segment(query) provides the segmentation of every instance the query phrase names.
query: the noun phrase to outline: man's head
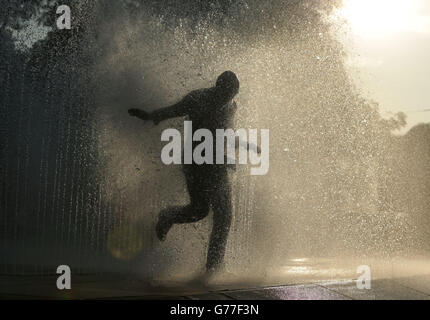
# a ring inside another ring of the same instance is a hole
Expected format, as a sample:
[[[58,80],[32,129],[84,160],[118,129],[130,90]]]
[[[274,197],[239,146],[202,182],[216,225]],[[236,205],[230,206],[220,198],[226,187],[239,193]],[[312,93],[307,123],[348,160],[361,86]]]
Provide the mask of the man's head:
[[[216,85],[217,90],[230,100],[231,99],[239,92],[239,81],[236,75],[231,71],[225,71],[217,78]]]

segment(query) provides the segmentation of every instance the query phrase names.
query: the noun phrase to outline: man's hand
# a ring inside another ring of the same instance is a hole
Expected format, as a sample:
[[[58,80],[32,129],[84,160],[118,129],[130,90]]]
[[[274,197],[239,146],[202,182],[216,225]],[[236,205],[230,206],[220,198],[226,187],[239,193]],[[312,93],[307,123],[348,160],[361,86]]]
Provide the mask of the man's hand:
[[[134,108],[132,108],[128,110],[129,115],[132,116],[139,118],[143,120],[151,120],[150,114],[140,109]]]
[[[252,143],[248,143],[247,145],[247,149],[248,151],[252,151],[258,154],[261,154],[261,148],[259,146]]]

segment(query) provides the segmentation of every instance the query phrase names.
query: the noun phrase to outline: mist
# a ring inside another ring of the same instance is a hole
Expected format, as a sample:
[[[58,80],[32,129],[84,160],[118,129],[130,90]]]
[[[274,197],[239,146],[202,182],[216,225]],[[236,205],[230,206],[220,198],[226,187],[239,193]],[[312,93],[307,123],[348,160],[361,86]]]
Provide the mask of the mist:
[[[212,216],[198,223],[174,226],[163,244],[155,238],[154,229],[159,211],[167,206],[187,204],[188,200],[185,183],[180,166],[166,166],[161,163],[161,132],[167,128],[183,129],[183,119],[172,119],[157,126],[128,117],[127,108],[137,107],[150,111],[175,103],[191,90],[213,86],[218,75],[226,70],[235,71],[241,83],[240,93],[235,99],[238,105],[235,128],[270,129],[270,169],[266,176],[250,176],[250,166],[242,165],[230,174],[233,193],[233,220],[225,258],[227,271],[247,279],[277,281],[285,268],[307,261],[337,266],[349,262],[422,256],[429,247],[429,125],[414,126],[405,136],[394,136],[392,131],[405,125],[405,117],[399,114],[388,120],[380,116],[378,103],[365,99],[353,83],[345,67],[346,55],[328,17],[338,2],[314,1],[209,1],[203,5],[197,0],[183,4],[173,1],[118,1],[114,3],[101,0],[76,4],[72,9],[84,13],[66,47],[74,49],[54,55],[46,73],[58,92],[68,92],[69,98],[58,102],[41,94],[38,102],[26,107],[43,110],[48,104],[47,123],[55,122],[61,152],[53,148],[46,151],[49,165],[40,167],[36,157],[29,151],[29,158],[38,174],[55,171],[59,174],[46,180],[49,186],[55,180],[53,195],[49,193],[40,179],[21,178],[33,188],[15,193],[37,191],[33,197],[46,198],[55,206],[49,210],[23,214],[10,213],[13,218],[4,220],[8,243],[19,243],[25,252],[28,243],[45,231],[44,236],[55,241],[42,241],[33,249],[32,262],[19,252],[3,262],[4,270],[22,270],[12,266],[37,262],[35,270],[48,270],[50,265],[65,259],[85,271],[132,273],[144,278],[159,279],[177,279],[198,273],[204,263]],[[46,143],[47,131],[38,139],[31,134],[41,120],[34,116],[26,119],[30,129],[14,131],[10,124],[8,130],[30,146]],[[38,226],[25,236],[20,237],[30,226],[25,222],[19,232],[13,225],[33,214],[37,214]],[[14,163],[26,157],[7,151],[8,162]],[[4,197],[2,211],[7,213],[6,200],[15,198],[12,194]],[[87,168],[77,176],[67,168]],[[16,183],[8,175],[4,185]],[[26,92],[28,100],[39,93]],[[47,257],[52,245],[56,254]],[[48,39],[57,39],[53,30]]]

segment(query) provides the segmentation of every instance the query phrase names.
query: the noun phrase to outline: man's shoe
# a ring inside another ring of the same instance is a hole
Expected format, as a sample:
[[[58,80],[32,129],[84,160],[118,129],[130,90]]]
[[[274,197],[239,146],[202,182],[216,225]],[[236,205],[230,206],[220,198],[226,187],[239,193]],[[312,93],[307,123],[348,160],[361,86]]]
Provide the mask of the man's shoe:
[[[160,241],[164,241],[166,238],[167,234],[172,226],[172,222],[171,224],[168,220],[167,222],[166,216],[162,213],[160,213],[158,221],[156,227],[156,233],[157,237]]]

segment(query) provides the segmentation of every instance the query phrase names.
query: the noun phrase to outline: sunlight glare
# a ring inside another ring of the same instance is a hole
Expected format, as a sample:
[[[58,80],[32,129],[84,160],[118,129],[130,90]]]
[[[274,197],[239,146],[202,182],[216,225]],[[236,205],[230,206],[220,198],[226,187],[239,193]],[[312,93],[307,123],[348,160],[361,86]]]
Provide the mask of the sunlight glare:
[[[359,36],[366,38],[382,38],[393,35],[400,32],[430,32],[430,17],[419,14],[423,4],[422,0],[344,0],[344,5],[339,11],[340,15],[348,21],[354,33]]]

